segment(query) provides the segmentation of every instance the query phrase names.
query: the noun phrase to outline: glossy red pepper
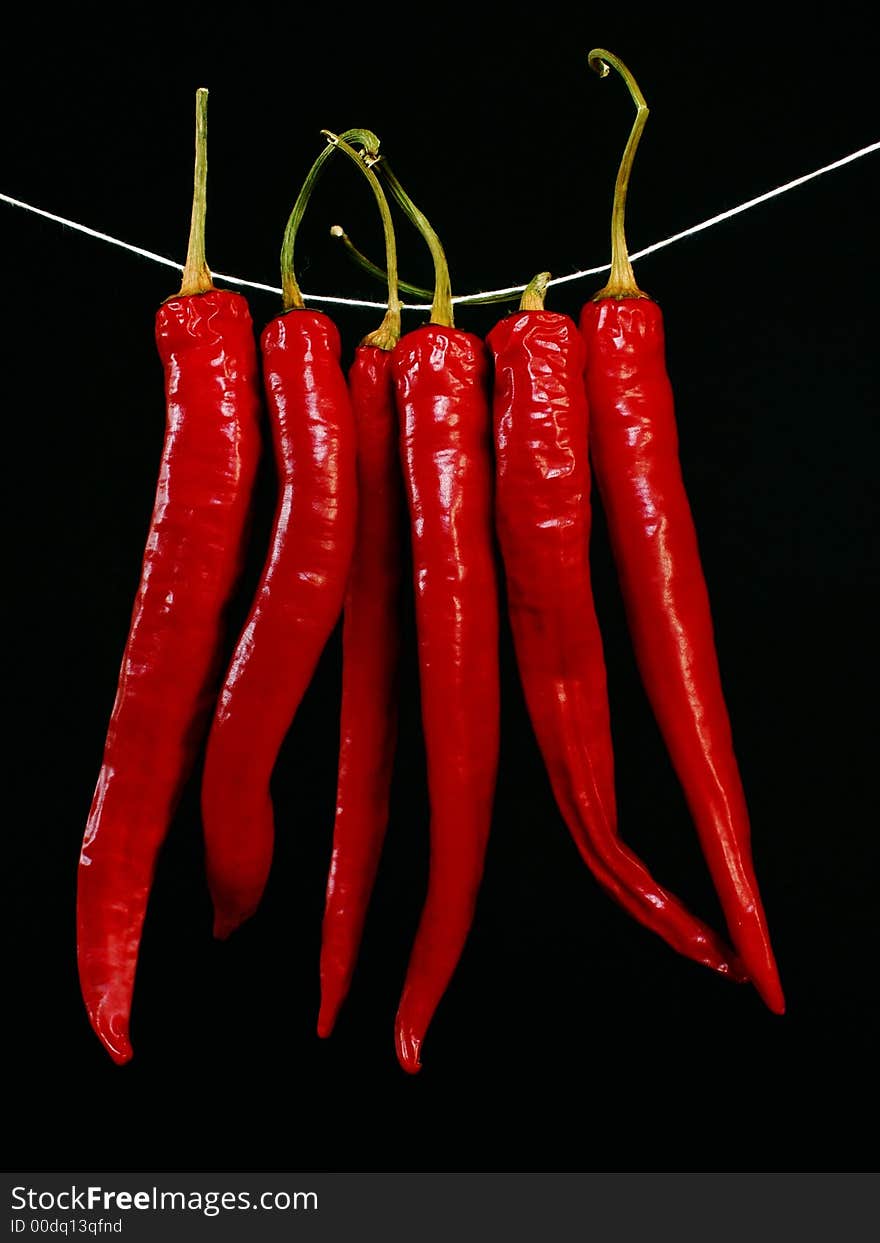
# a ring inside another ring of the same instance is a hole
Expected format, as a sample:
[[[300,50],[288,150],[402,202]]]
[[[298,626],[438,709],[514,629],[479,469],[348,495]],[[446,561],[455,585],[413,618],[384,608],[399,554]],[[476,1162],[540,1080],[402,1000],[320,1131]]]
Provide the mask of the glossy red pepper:
[[[329,1036],[339,1009],[349,989],[386,830],[397,729],[397,686],[399,669],[403,500],[390,350],[364,344],[358,348],[348,377],[357,436],[358,508],[357,535],[344,606],[342,696],[339,767],[333,849],[327,887],[320,962],[321,998],[318,1033]]]
[[[498,621],[492,526],[492,471],[485,346],[475,335],[433,323],[404,335],[394,354],[394,367],[401,421],[402,454],[411,525],[421,696],[431,814],[430,882],[395,1023],[398,1058],[406,1071],[417,1072],[423,1037],[459,960],[473,917],[491,821],[499,742]]]
[[[326,131],[328,139],[351,158],[370,183],[384,220],[389,307],[381,325],[358,345],[348,378],[355,423],[358,490],[357,534],[345,598],[343,629],[342,696],[338,777],[332,857],[328,876],[320,960],[321,1004],[317,1026],[319,1036],[329,1037],[351,982],[386,831],[398,719],[397,692],[400,650],[400,618],[405,510],[400,465],[391,353],[401,333],[394,231],[388,204],[375,175],[347,141]],[[368,143],[376,137],[367,132],[348,131],[348,137]]]
[[[214,935],[223,939],[257,910],[269,875],[274,847],[274,815],[269,785],[278,753],[341,611],[354,546],[357,505],[354,419],[340,359],[340,333],[327,315],[305,308],[294,270],[294,248],[297,231],[316,180],[333,149],[327,146],[310,168],[287,222],[281,250],[283,313],[270,322],[261,335],[263,375],[278,478],[275,517],[270,546],[252,607],[232,657],[214,715],[206,753],[202,787],[202,812],[208,880],[214,905]]]
[[[194,210],[194,231],[182,290],[205,289],[171,298],[157,311],[156,339],[165,374],[167,426],[156,498],[100,773],[83,842],[79,871],[77,911],[78,961],[83,998],[93,1027],[116,1063],[130,1060],[129,1018],[141,932],[158,854],[202,739],[215,692],[224,635],[224,614],[242,564],[252,486],[260,449],[258,369],[252,322],[243,296],[211,288],[203,254],[204,150],[196,180],[202,220]],[[205,92],[199,92],[200,141],[204,144]]]
[[[278,752],[341,611],[355,534],[356,494],[353,420],[349,395],[339,361],[340,339],[333,322],[323,313],[298,308],[271,320],[261,335],[264,383],[278,474],[278,496],[271,544],[254,602],[234,652],[216,708],[207,747],[202,788],[202,810],[208,879],[215,910],[214,935],[224,938],[257,909],[269,874],[274,844],[274,818],[269,786]]]
[[[453,328],[452,297],[445,254],[435,231],[409,198],[384,159],[377,164],[392,194],[427,243],[434,263],[435,283],[430,322],[400,338],[392,362],[400,427],[402,465],[409,510],[422,715],[431,817],[428,889],[411,953],[395,1024],[396,1052],[402,1068],[417,1073],[425,1033],[455,971],[473,920],[492,817],[499,744],[499,679],[498,612],[493,523],[493,473],[486,345],[475,335]]]
[[[613,227],[613,262],[610,283],[582,311],[581,328],[586,346],[586,384],[592,419],[592,454],[641,677],[682,787],[726,918],[730,935],[748,974],[771,1011],[783,1013],[784,1000],[751,857],[749,820],[721,684],[708,596],[692,517],[680,470],[672,390],[666,370],[663,324],[659,307],[638,289],[627,257],[623,227],[623,207],[633,152],[648,110],[628,70],[612,55],[599,49],[590,54],[591,64],[606,74],[612,64],[625,79],[639,110],[618,179]]]
[[[585,862],[604,889],[632,915],[683,954],[723,973],[737,972],[733,957],[717,936],[654,880],[643,863],[618,839],[614,769],[603,647],[592,596],[589,555],[591,517],[588,451],[588,411],[583,382],[583,344],[576,325],[568,316],[543,310],[542,295],[549,274],[542,274],[528,288],[520,311],[503,319],[486,338],[495,360],[494,407],[497,527],[506,575],[508,606],[518,666],[529,713],[560,810]]]

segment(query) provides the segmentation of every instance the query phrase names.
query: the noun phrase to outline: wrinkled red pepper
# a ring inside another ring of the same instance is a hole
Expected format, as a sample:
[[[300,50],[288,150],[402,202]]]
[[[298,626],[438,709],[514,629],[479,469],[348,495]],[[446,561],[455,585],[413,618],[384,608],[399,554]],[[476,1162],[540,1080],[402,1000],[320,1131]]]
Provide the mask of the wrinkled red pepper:
[[[592,597],[589,556],[591,516],[588,453],[588,411],[583,382],[583,345],[577,326],[569,316],[543,310],[543,291],[550,274],[544,273],[527,288],[520,310],[499,322],[486,339],[495,361],[494,407],[497,529],[504,562],[511,627],[527,706],[559,808],[580,852],[596,879],[628,912],[681,953],[720,972],[738,974],[733,957],[717,936],[654,880],[643,863],[618,839],[613,754],[602,640]]]
[[[117,1064],[130,1060],[129,1018],[141,932],[158,854],[198,750],[213,701],[224,635],[224,615],[242,566],[252,488],[260,449],[258,368],[252,323],[244,297],[213,288],[204,261],[204,197],[206,166],[206,90],[197,95],[197,161],[193,227],[181,294],[168,300],[156,314],[156,339],[165,374],[167,426],[155,504],[100,772],[80,857],[77,908],[78,965],[83,996],[92,1026]]]
[[[217,704],[207,746],[202,787],[202,807],[207,873],[215,911],[214,935],[225,938],[257,909],[270,871],[274,839],[274,820],[269,784],[278,753],[314,672],[315,666],[341,612],[354,538],[356,499],[353,422],[349,396],[339,362],[340,342],[336,328],[325,314],[298,308],[272,320],[261,336],[265,390],[280,485],[271,545],[254,601],[230,663]]]
[[[404,1070],[418,1071],[424,1034],[456,967],[473,919],[491,822],[499,743],[499,688],[497,592],[492,537],[492,474],[485,346],[477,336],[433,322],[403,336],[394,356],[405,482],[410,509],[421,697],[431,815],[431,847],[428,891],[412,952],[396,1021],[397,1054]]]
[[[783,1013],[784,1000],[751,857],[749,820],[719,674],[709,602],[692,518],[679,465],[673,395],[666,369],[663,324],[659,306],[638,289],[627,254],[623,225],[626,190],[634,152],[648,110],[631,74],[616,57],[599,48],[590,54],[590,64],[605,76],[611,64],[625,79],[639,112],[618,174],[612,230],[612,269],[609,283],[582,311],[581,328],[586,346],[586,385],[591,412],[593,464],[606,516],[640,675],[684,792],[726,918],[730,935],[748,974],[771,1011]]]
[[[393,367],[401,429],[401,456],[410,517],[421,699],[431,817],[428,891],[410,958],[395,1025],[397,1055],[403,1069],[418,1072],[423,1038],[457,965],[472,923],[492,817],[499,744],[499,681],[498,614],[493,525],[493,474],[487,350],[478,336],[453,328],[451,291],[444,252],[429,222],[410,202],[385,162],[380,166],[392,192],[422,232],[435,260],[435,291],[430,323],[404,335],[393,353]]]
[[[328,147],[312,168],[290,216],[282,249],[282,283],[285,311],[268,324],[261,336],[264,383],[278,475],[276,510],[270,547],[252,606],[231,660],[217,704],[208,741],[202,787],[202,811],[207,872],[215,912],[214,935],[224,938],[257,910],[271,869],[275,825],[269,784],[280,747],[290,727],[322,651],[340,616],[354,544],[357,503],[354,425],[350,397],[340,363],[340,337],[334,324],[324,313],[305,309],[293,269],[293,242],[315,178],[330,151]]]

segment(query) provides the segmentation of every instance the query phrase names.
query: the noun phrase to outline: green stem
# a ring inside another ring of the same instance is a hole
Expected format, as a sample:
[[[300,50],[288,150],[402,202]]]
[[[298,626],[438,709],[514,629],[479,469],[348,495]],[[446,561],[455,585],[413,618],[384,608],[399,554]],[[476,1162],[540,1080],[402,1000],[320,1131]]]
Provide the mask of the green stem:
[[[387,282],[387,271],[380,266],[374,263],[356,247],[343,227],[339,225],[333,225],[330,230],[331,236],[341,241],[349,257],[367,273],[375,279],[383,283]],[[398,290],[407,294],[429,300],[434,296],[432,291],[401,280],[398,276]]]
[[[536,275],[523,292],[520,304],[520,310],[544,310],[545,295],[551,276],[550,272],[543,272]]]
[[[612,212],[611,237],[612,259],[608,283],[595,295],[593,301],[608,298],[648,298],[637,285],[628,254],[625,232],[625,213],[627,194],[635,153],[649,114],[646,102],[632,74],[618,58],[600,47],[591,51],[588,58],[590,67],[602,77],[608,77],[610,65],[622,77],[636,106],[637,112],[620,164],[616,180]]]
[[[415,206],[384,159],[380,160],[380,169],[393,196],[414,226],[418,229],[429,248],[434,266],[435,282],[430,322],[449,327],[454,326],[454,320],[451,287],[447,260],[438,236],[423,213]]]
[[[283,237],[280,260],[283,310],[304,309],[304,302],[294,269],[294,252],[296,236],[311,195],[327,161],[335,148],[331,145],[323,150],[313,164],[303,183],[288,220]],[[340,136],[344,142],[362,142],[372,163],[378,158],[379,139],[368,130],[348,130]]]
[[[214,288],[210,271],[207,266],[205,254],[206,185],[207,181],[207,112],[208,90],[200,87],[196,94],[196,126],[194,186],[189,243],[179,296],[187,296],[206,292]]]
[[[349,257],[369,275],[384,284],[387,280],[387,273],[383,268],[372,261],[356,247],[349,235],[341,225],[333,225],[330,230],[331,236],[341,241]],[[517,297],[516,293],[508,292],[504,293],[490,293],[482,295],[467,295],[466,300],[468,305],[486,305],[511,301]],[[398,287],[401,292],[430,301],[434,291],[398,279]],[[464,298],[458,300],[464,302]]]
[[[388,305],[386,314],[379,328],[366,336],[360,344],[376,346],[384,350],[392,350],[399,339],[401,330],[401,310],[398,283],[396,243],[393,224],[387,200],[377,177],[368,164],[364,154],[360,154],[342,138],[325,129],[322,133],[334,147],[339,148],[353,161],[368,180],[380,210],[383,226],[386,254],[388,293]]]

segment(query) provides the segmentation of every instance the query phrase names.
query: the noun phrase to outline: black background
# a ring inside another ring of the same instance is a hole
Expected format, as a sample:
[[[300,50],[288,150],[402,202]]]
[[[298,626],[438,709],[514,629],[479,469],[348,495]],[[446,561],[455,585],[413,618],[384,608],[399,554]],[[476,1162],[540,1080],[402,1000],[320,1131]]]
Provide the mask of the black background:
[[[639,282],[664,306],[683,460],[713,604],[718,651],[753,823],[754,851],[790,1010],[773,1018],[750,988],[737,988],[682,959],[616,908],[586,873],[555,809],[522,704],[508,637],[503,638],[503,728],[496,815],[474,932],[425,1045],[422,1075],[405,1077],[393,1055],[393,1017],[425,885],[427,816],[412,633],[408,638],[401,738],[388,840],[354,987],[332,1040],[316,1038],[320,922],[333,819],[340,669],[338,633],[332,640],[278,762],[274,784],[279,844],[261,912],[226,945],[212,943],[194,780],[163,851],[145,929],[133,1015],[134,1062],[116,1069],[91,1033],[77,991],[74,927],[76,866],[136,586],[163,433],[162,378],[152,338],[155,307],[178,287],[174,272],[3,204],[7,576],[11,626],[6,652],[12,756],[5,852],[11,866],[6,1031],[12,1168],[347,1170],[861,1170],[875,1168],[854,1125],[876,1107],[876,461],[876,155],[638,263]],[[774,30],[741,16],[629,17],[587,4],[574,16],[429,7],[354,15],[267,6],[230,18],[140,15],[137,36],[125,37],[80,15],[76,27],[12,34],[2,90],[2,191],[179,260],[188,233],[194,89],[211,88],[208,260],[217,270],[277,285],[277,253],[285,218],[326,127],[369,126],[446,243],[456,293],[525,281],[545,267],[560,275],[605,261],[612,180],[633,112],[623,84],[588,72],[586,50],[606,45],[632,67],[652,109],[632,187],[628,237],[635,250],[877,139],[871,100],[876,38],[845,22]],[[607,647],[622,833],[666,883],[715,924],[721,919],[682,800],[637,680],[600,514],[593,539],[596,591]],[[324,180],[302,233],[299,276],[306,291],[381,297],[325,236],[337,220],[379,259],[382,237],[366,184],[343,163]],[[273,499],[267,471],[239,618],[259,572]],[[379,313],[336,308],[347,358]],[[548,305],[573,314],[602,281],[592,278],[556,289]],[[418,242],[400,227],[401,269],[424,283],[431,273]],[[502,311],[460,309],[458,325],[484,334]],[[274,294],[248,294],[258,329],[280,309]]]

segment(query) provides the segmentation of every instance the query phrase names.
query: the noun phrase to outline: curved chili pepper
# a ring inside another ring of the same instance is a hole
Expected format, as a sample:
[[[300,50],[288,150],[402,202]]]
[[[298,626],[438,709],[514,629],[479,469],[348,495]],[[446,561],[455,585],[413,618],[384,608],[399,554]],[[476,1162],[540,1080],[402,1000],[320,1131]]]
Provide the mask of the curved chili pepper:
[[[403,336],[394,352],[393,366],[401,426],[401,456],[410,514],[422,713],[431,815],[429,884],[396,1018],[396,1049],[401,1066],[412,1074],[420,1069],[420,1049],[427,1029],[458,962],[472,922],[491,822],[499,746],[499,670],[497,589],[493,545],[491,430],[487,391],[488,359],[484,344],[477,336],[454,328],[447,267],[440,244],[424,217],[411,205],[386,165],[381,165],[391,189],[423,231],[434,256],[436,283],[431,322]]]
[[[692,516],[681,475],[672,391],[666,369],[661,309],[637,288],[627,254],[623,226],[626,189],[634,152],[648,109],[629,71],[612,55],[601,49],[590,52],[590,64],[605,76],[610,64],[624,77],[639,111],[618,175],[612,231],[612,268],[610,282],[582,311],[581,328],[586,345],[586,384],[592,417],[592,452],[635,651],[643,683],[682,787],[736,948],[752,981],[771,1011],[783,1013],[784,1000],[751,857],[749,820],[721,684],[709,603]]]
[[[344,605],[340,751],[332,859],[328,877],[320,962],[321,995],[318,1034],[328,1037],[350,985],[387,825],[390,788],[397,735],[397,686],[399,669],[402,499],[391,352],[376,346],[359,345],[348,376],[357,437],[358,514],[357,537]]]
[[[305,309],[293,270],[293,241],[308,195],[330,148],[315,163],[294,206],[282,246],[282,283],[285,311],[268,324],[261,335],[264,383],[278,476],[276,510],[270,546],[252,606],[233,654],[216,707],[207,746],[202,786],[202,813],[208,881],[214,905],[214,935],[223,939],[257,910],[271,868],[275,825],[269,784],[276,759],[324,647],[341,613],[354,542],[357,499],[352,408],[340,360],[341,343],[336,327],[326,314]]]
[[[430,882],[396,1019],[397,1054],[405,1070],[417,1072],[423,1036],[455,969],[472,921],[491,821],[499,742],[499,702],[497,590],[492,546],[492,477],[485,346],[477,336],[433,322],[403,336],[393,358],[400,416],[405,484],[410,507],[421,698],[431,816]]]
[[[206,90],[197,95],[197,160],[193,229],[181,293],[157,311],[156,340],[165,375],[167,425],[156,498],[98,782],[88,819],[79,866],[77,913],[78,961],[82,993],[93,1028],[117,1064],[130,1060],[129,1018],[141,932],[157,858],[199,746],[215,692],[224,632],[224,613],[242,566],[251,492],[260,450],[258,374],[253,328],[246,301],[240,294],[213,289],[204,260],[204,214]]]
[[[618,839],[612,742],[602,642],[592,596],[589,557],[591,515],[588,455],[588,409],[583,386],[583,344],[576,325],[567,315],[544,311],[542,295],[550,273],[543,273],[527,288],[520,311],[503,319],[486,338],[495,361],[494,406],[497,528],[505,569],[510,620],[519,670],[529,713],[559,807],[581,855],[598,881],[628,912],[681,953],[720,972],[731,973],[732,955],[716,935],[655,881],[643,863]]]
[[[387,826],[390,789],[397,734],[397,692],[400,646],[400,615],[405,505],[401,480],[391,352],[400,336],[400,310],[396,274],[396,250],[390,213],[379,183],[351,146],[330,133],[330,140],[352,157],[370,181],[382,212],[385,231],[389,291],[388,310],[381,326],[358,345],[348,378],[355,423],[358,491],[357,535],[344,604],[342,683],[339,766],[332,857],[328,876],[320,961],[321,1001],[317,1034],[329,1037],[340,1007],[349,990]]]

